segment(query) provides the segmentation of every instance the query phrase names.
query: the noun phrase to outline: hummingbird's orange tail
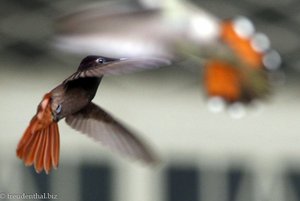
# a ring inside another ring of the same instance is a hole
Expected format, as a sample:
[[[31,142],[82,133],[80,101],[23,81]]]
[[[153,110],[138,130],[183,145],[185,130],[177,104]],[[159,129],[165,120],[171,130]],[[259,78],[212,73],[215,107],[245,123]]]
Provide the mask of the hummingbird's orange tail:
[[[37,115],[34,116],[25,132],[22,137],[18,145],[17,150],[17,156],[24,161],[25,165],[28,166],[34,165],[36,172],[40,173],[44,169],[47,174],[48,174],[52,167],[57,169],[59,158],[59,151],[60,145],[58,125],[57,122],[53,121],[51,117],[50,97],[47,93],[43,100],[39,106]]]
[[[238,69],[233,67],[229,64],[222,61],[217,60],[213,60],[209,62],[208,62],[205,67],[204,79],[204,83],[206,87],[207,93],[210,97],[217,96],[219,96],[229,102],[233,102],[238,100],[241,99],[242,90],[241,87],[241,77],[239,72]]]
[[[267,75],[267,70],[264,65],[263,60],[267,50],[259,49],[255,48],[254,41],[255,32],[249,31],[248,35],[239,33],[237,24],[233,21],[228,20],[223,22],[221,26],[221,40],[233,53],[232,57],[217,58],[213,58],[205,63],[204,80],[204,85],[208,96],[216,96],[220,97],[229,103],[238,102],[248,103],[254,99],[266,97],[269,93],[270,84]]]

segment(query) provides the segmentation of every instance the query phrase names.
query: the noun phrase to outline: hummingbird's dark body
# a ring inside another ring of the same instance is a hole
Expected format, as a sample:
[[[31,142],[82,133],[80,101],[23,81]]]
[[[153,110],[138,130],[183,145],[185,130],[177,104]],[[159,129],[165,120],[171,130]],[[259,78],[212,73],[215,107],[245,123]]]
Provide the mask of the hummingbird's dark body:
[[[44,169],[47,174],[52,167],[57,168],[59,159],[59,132],[57,122],[64,118],[67,124],[76,130],[80,131],[94,139],[101,142],[113,150],[125,155],[151,163],[155,161],[155,159],[148,148],[129,130],[100,107],[90,101],[94,98],[103,76],[107,74],[117,74],[125,69],[140,66],[144,68],[151,67],[155,65],[164,64],[164,61],[153,59],[115,59],[97,56],[88,56],[82,60],[77,71],[55,88],[45,95],[38,107],[37,113],[33,118],[30,123],[18,145],[17,152],[17,156],[22,159],[27,166],[34,165],[37,172],[40,172]]]
[[[102,78],[96,78],[80,78],[65,84],[63,83],[51,91],[52,97],[52,109],[55,115],[54,116],[57,121],[65,117],[70,114],[77,112],[82,109],[90,103],[95,96],[97,90]]]
[[[51,89],[52,98],[52,102],[51,106],[54,113],[54,119],[57,121],[69,115],[79,111],[90,103],[94,97],[96,93],[102,78],[102,77],[90,77],[74,79],[67,82],[65,81],[52,90]],[[77,71],[83,71],[88,69],[93,66],[95,66],[99,63],[94,62],[100,57],[98,56],[89,56],[84,58],[79,66]],[[108,59],[111,61],[113,59]]]

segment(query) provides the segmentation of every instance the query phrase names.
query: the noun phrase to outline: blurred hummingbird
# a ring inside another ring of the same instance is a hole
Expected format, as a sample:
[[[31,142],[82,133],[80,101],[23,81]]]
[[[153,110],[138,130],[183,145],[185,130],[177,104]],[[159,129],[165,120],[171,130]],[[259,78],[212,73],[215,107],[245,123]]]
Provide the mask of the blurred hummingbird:
[[[133,133],[103,109],[92,102],[97,90],[103,76],[121,73],[124,69],[126,70],[137,67],[142,68],[153,67],[166,64],[166,60],[148,58],[126,59],[119,59],[96,56],[86,56],[81,62],[76,72],[69,77],[51,91],[45,94],[37,109],[37,113],[32,119],[29,125],[25,131],[17,147],[17,156],[24,161],[26,166],[34,165],[36,172],[40,173],[43,169],[48,174],[52,168],[57,168],[59,163],[60,141],[58,123],[63,117],[70,127],[83,133],[113,150],[132,158],[141,160],[147,163],[151,163],[155,162],[155,157],[147,146]]]
[[[112,56],[123,56],[127,57],[148,56],[168,59],[175,62],[186,59],[190,55],[194,56],[203,68],[204,89],[209,97],[220,97],[229,105],[236,102],[250,103],[252,100],[266,97],[270,92],[269,70],[276,69],[280,64],[280,58],[278,53],[270,48],[270,42],[266,35],[255,31],[254,25],[245,16],[230,20],[222,20],[198,6],[187,1],[177,0],[154,1],[156,5],[152,6],[147,5],[150,1],[141,1],[144,6],[118,3],[94,4],[59,18],[56,22],[56,30],[55,43],[58,48],[65,51],[81,54],[94,53]]]

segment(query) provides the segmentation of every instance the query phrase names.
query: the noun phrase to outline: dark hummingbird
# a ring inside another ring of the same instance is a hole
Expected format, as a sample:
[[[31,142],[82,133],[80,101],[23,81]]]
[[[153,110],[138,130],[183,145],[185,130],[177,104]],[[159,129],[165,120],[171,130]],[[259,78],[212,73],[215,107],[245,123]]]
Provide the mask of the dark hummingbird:
[[[155,162],[155,157],[147,146],[133,133],[103,109],[92,102],[102,78],[105,75],[122,73],[122,71],[135,68],[146,68],[166,64],[164,60],[146,58],[132,59],[117,59],[98,56],[88,56],[81,61],[77,71],[56,87],[44,96],[37,109],[37,113],[32,119],[28,127],[25,131],[17,147],[17,156],[24,161],[26,166],[34,165],[36,172],[40,173],[43,169],[48,174],[52,168],[57,168],[59,163],[60,141],[58,123],[61,119],[65,118],[66,123],[74,129],[79,131],[100,142],[107,147],[124,155],[150,163]]]

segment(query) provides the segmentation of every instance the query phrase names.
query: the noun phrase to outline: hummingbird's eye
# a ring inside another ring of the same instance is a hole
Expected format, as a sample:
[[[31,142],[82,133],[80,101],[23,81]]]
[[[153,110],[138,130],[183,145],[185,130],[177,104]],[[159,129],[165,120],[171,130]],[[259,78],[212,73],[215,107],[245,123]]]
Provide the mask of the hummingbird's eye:
[[[97,60],[96,58],[96,62],[100,64],[104,64],[105,63],[105,59],[101,58],[98,58]]]
[[[63,105],[59,104],[56,109],[56,114],[59,114],[62,110],[62,106]]]

